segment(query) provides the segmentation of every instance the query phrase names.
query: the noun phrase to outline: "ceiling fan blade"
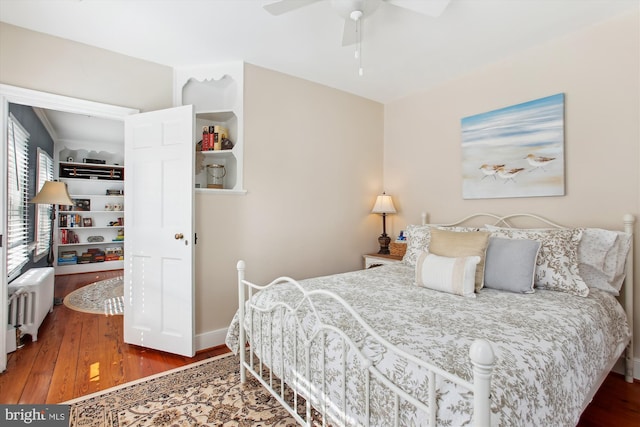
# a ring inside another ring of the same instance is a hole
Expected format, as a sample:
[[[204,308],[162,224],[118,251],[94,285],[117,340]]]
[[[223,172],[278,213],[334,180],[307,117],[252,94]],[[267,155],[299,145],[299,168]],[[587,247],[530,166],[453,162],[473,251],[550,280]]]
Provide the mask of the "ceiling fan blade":
[[[356,22],[348,17],[345,21],[343,32],[342,46],[346,46],[350,45],[355,44],[357,40],[356,35]]]
[[[450,2],[450,0],[386,0],[386,2],[395,6],[411,10],[428,16],[437,17],[441,15]]]
[[[280,15],[297,9],[311,4],[322,0],[282,0],[274,3],[271,3],[263,6],[266,11],[273,15]]]

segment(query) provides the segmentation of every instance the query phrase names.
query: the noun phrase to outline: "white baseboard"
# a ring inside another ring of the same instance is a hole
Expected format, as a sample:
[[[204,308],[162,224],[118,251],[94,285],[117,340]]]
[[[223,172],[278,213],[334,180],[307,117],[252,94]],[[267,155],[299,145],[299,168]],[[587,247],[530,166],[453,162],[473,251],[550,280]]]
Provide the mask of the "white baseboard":
[[[202,350],[225,344],[225,340],[228,328],[225,328],[217,330],[211,331],[196,335],[196,351]]]
[[[624,358],[620,358],[612,370],[612,372],[619,373],[617,374],[625,375],[624,363]],[[640,380],[640,359],[636,358],[634,358],[634,379],[639,380]]]

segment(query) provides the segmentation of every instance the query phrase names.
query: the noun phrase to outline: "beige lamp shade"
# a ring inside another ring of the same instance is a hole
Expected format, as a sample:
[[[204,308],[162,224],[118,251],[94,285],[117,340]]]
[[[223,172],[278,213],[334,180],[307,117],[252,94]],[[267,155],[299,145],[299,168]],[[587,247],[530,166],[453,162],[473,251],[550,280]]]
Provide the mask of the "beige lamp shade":
[[[29,203],[40,204],[65,205],[72,205],[74,204],[69,195],[67,188],[66,183],[54,181],[45,181],[45,182],[42,188],[38,193]]]
[[[375,204],[371,212],[378,214],[395,214],[396,212],[391,196],[384,194],[377,196]]]

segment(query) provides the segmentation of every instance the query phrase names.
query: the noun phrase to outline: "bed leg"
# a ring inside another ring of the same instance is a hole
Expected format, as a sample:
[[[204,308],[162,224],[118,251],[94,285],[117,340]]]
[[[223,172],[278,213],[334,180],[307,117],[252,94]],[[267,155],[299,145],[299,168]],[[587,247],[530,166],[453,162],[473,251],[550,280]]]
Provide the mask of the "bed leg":
[[[246,381],[246,374],[245,363],[246,347],[244,325],[245,291],[244,286],[245,264],[243,260],[239,260],[237,264],[238,278],[238,288],[239,316],[239,346],[240,368],[240,379],[243,385]]]
[[[625,381],[628,383],[634,383],[634,367],[633,352],[631,348],[631,343],[625,350]]]
[[[472,343],[469,354],[473,365],[474,401],[474,414],[473,418],[475,426],[491,426],[491,397],[490,393],[491,381],[491,376],[495,360],[494,352],[489,342],[482,339],[478,339]]]

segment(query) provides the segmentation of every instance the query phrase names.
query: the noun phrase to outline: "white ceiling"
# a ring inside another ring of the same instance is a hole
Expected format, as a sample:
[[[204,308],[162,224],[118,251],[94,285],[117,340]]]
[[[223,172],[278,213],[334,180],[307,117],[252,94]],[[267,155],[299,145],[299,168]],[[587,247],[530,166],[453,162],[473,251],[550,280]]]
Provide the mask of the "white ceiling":
[[[41,119],[46,121],[45,125],[54,140],[65,146],[85,146],[88,142],[101,144],[101,146],[117,144],[122,146],[124,137],[124,122],[117,120],[110,120],[91,116],[38,108],[36,112],[41,114]]]
[[[274,0],[0,0],[0,21],[173,67],[188,66],[240,60],[313,81],[383,103],[424,90],[531,47],[640,7],[640,0],[452,0],[439,17],[432,17],[385,4],[365,18],[362,47],[363,77],[358,76],[358,64],[354,57],[354,46],[342,46],[343,18],[331,6],[331,0],[322,0],[279,16],[270,15],[262,7]],[[44,111],[58,141],[86,141],[122,143],[123,132],[122,123],[66,113]]]
[[[310,80],[384,103],[421,91],[528,48],[597,23],[640,6],[640,0],[452,0],[442,14],[436,18],[385,4],[364,20],[362,51],[364,75],[359,78],[353,46],[342,47],[343,20],[327,0],[323,0],[279,16],[268,14],[262,6],[275,1],[245,0],[0,0],[0,21],[174,67],[240,60]]]

